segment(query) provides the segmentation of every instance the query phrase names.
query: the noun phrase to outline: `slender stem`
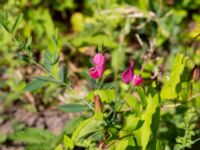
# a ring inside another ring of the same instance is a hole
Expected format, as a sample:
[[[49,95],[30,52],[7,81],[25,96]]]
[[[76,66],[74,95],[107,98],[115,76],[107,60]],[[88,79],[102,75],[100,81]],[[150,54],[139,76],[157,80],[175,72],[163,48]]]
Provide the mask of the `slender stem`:
[[[179,106],[183,104],[179,103],[175,103],[177,104],[165,105],[161,106],[162,109],[170,108],[174,108]]]
[[[100,89],[102,84],[103,84],[104,80],[105,79],[101,79],[99,85],[97,89]]]
[[[191,142],[186,144],[187,145],[184,145],[178,149],[180,150],[195,143],[199,141],[200,141],[200,138],[197,138],[197,139]]]
[[[190,101],[194,99],[195,98],[200,96],[200,93],[198,93],[194,95],[189,98],[188,101]]]
[[[36,65],[45,72],[49,74],[49,75],[55,79],[57,78],[49,71],[38,63],[33,60],[31,60],[32,63]]]
[[[32,59],[32,63],[36,65],[41,69],[47,73],[52,77],[57,80],[57,78],[49,71],[39,64],[33,60]],[[65,83],[59,81],[61,85],[67,88],[71,91],[73,92],[73,94],[77,95],[77,92]],[[77,97],[76,95],[76,99],[77,98],[80,100],[89,107],[89,109],[93,110],[93,107],[85,100],[81,98],[83,97]]]
[[[169,105],[164,105],[160,107],[164,109],[167,108],[174,108],[182,105],[191,101],[196,98],[200,96],[200,93],[198,93],[194,95],[189,98],[186,102],[182,103],[178,103]]]
[[[82,99],[79,100],[81,101],[89,107],[87,108],[90,108],[93,112],[94,110],[94,109],[86,100]]]
[[[122,140],[122,139],[130,136],[134,136],[135,137],[134,133],[129,133],[131,134],[128,134],[124,136],[120,137],[112,142],[108,145],[107,144],[107,148],[108,148],[112,145],[118,141]],[[137,143],[136,144],[137,146]]]

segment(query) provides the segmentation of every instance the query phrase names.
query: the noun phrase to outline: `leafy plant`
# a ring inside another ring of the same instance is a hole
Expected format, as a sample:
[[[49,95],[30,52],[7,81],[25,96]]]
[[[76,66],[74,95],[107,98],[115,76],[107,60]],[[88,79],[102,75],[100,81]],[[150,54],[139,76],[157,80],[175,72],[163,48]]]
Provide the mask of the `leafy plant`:
[[[37,67],[41,71],[40,75],[34,76],[32,80],[27,84],[23,81],[19,86],[17,91],[17,95],[11,96],[11,99],[16,99],[22,95],[23,89],[27,92],[33,92],[42,89],[47,89],[43,94],[44,99],[58,90],[60,95],[65,95],[65,104],[57,107],[64,112],[71,113],[81,112],[81,117],[75,118],[68,122],[68,123],[60,136],[56,136],[47,131],[33,128],[27,128],[21,131],[9,135],[8,139],[16,141],[20,141],[26,144],[26,149],[35,149],[39,150],[52,149],[60,150],[81,148],[88,149],[142,149],[140,150],[170,149],[175,140],[161,137],[162,132],[166,131],[168,136],[171,133],[167,123],[173,126],[177,132],[172,135],[177,137],[179,129],[175,128],[176,121],[180,121],[186,108],[190,108],[191,106],[198,107],[199,89],[199,73],[198,69],[199,57],[193,54],[199,54],[194,50],[195,46],[189,45],[192,50],[184,50],[189,47],[179,43],[184,42],[193,37],[189,37],[182,33],[181,23],[191,17],[187,11],[195,11],[199,3],[195,1],[193,6],[191,1],[180,2],[180,6],[173,0],[174,8],[170,3],[171,1],[164,2],[136,1],[102,1],[86,1],[82,2],[83,8],[78,5],[76,1],[55,1],[42,2],[32,0],[26,7],[33,6],[35,7],[25,10],[25,15],[19,14],[12,22],[7,13],[1,13],[0,19],[0,23],[7,33],[11,38],[15,45],[17,54],[15,58],[20,58],[27,64]],[[177,144],[173,149],[179,149],[190,148],[192,144],[199,141],[199,139],[193,140],[196,117],[194,110],[189,110],[185,115],[183,123],[178,128],[184,129],[184,135],[177,138]],[[76,74],[78,78],[82,77],[87,83],[83,85],[85,92],[83,96],[74,89],[72,74]],[[79,65],[88,70],[83,73],[79,71],[75,73],[70,70],[71,66],[65,62],[71,61],[74,55],[78,55],[78,59]],[[92,51],[92,64],[90,65],[87,54],[88,49]],[[70,20],[70,25],[61,24],[59,20],[65,20],[66,18]],[[24,29],[17,30],[24,16]],[[38,59],[34,51],[41,51],[42,57]],[[0,141],[4,142],[7,138],[7,136],[2,136]],[[56,18],[57,15],[62,17],[54,22],[52,18]],[[25,7],[23,2],[19,2],[20,7]],[[59,27],[59,32],[55,29],[55,25]],[[75,11],[84,9],[84,11],[77,12]],[[17,88],[13,86],[9,84],[10,87]],[[58,34],[61,30],[62,34]],[[131,65],[127,65],[128,61]]]
[[[195,122],[196,122],[198,118],[194,108],[192,108],[188,110],[185,115],[184,118],[183,122],[178,125],[178,129],[179,128],[184,130],[184,135],[182,136],[178,136],[176,139],[177,144],[175,145],[174,150],[179,150],[187,148],[191,148],[191,145],[200,140],[200,138],[193,140],[192,138],[195,134],[195,124],[196,126]]]

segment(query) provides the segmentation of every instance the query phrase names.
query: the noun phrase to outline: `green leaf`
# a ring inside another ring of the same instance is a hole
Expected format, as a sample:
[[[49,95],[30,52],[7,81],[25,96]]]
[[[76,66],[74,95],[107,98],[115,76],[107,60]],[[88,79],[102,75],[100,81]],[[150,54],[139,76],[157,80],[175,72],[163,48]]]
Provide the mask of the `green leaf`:
[[[74,147],[74,143],[73,142],[68,136],[64,135],[64,137],[63,142],[66,149],[71,149],[72,150]]]
[[[23,18],[23,14],[22,13],[18,15],[13,26],[11,30],[12,33],[14,33],[19,25]]]
[[[26,145],[25,150],[53,150],[55,148],[56,144],[53,140],[52,142],[44,142],[40,143],[28,144]]]
[[[146,150],[146,148],[150,138],[150,134],[151,135],[153,131],[151,130],[153,130],[151,126],[153,122],[153,116],[156,112],[156,110],[159,106],[159,97],[157,93],[155,96],[154,94],[154,97],[149,96],[148,98],[147,96],[147,103],[148,101],[147,106],[145,112],[143,114],[141,119],[145,121],[143,125],[139,130],[135,131],[135,134],[138,140],[139,144],[140,145],[142,146],[142,150]]]
[[[70,21],[71,21],[72,26],[74,31],[80,32],[83,31],[84,27],[84,17],[82,13],[73,13],[73,14]]]
[[[34,79],[40,80],[45,82],[49,82],[57,84],[62,84],[60,82],[53,78],[49,76],[38,76],[33,78],[36,78]]]
[[[9,23],[8,20],[8,16],[7,12],[0,12],[0,23],[7,32],[10,33]]]
[[[103,122],[102,120],[96,118],[96,116],[93,116],[93,117],[86,120],[82,122],[81,123],[79,126],[74,132],[72,136],[72,139],[76,145],[86,147],[90,145],[92,141],[95,141],[95,139],[92,139],[89,137],[97,133],[99,134],[99,131],[102,135],[102,136],[98,136],[99,138],[103,138]],[[96,140],[99,141],[100,141],[100,139]]]
[[[71,135],[74,131],[85,118],[83,116],[79,116],[77,117],[73,117],[70,121],[69,119],[65,125],[64,129],[64,133],[68,135]]]
[[[183,72],[185,67],[188,60],[188,57],[186,57],[182,54],[177,54],[175,59],[174,62],[171,72],[169,80],[165,82],[162,88],[161,92],[161,96],[162,100],[167,99],[174,99],[178,97],[178,91],[179,93],[181,89],[180,88],[179,84],[181,81],[181,76]]]
[[[59,106],[58,108],[63,111],[66,112],[78,112],[87,111],[88,109],[89,108],[85,105],[75,104],[67,104],[65,105]]]
[[[116,86],[116,82],[109,82],[111,83],[107,83],[103,85],[102,89],[111,89],[115,87]]]
[[[145,107],[147,103],[146,96],[142,87],[138,87],[137,90],[140,97],[140,99],[142,103],[143,107]]]
[[[66,83],[67,81],[67,76],[68,72],[66,66],[62,66],[59,71],[59,75],[60,81]]]
[[[124,130],[130,131],[134,131],[142,127],[142,126],[144,122],[144,120],[142,120],[138,117],[132,116],[134,115],[129,115],[126,119],[124,127]]]
[[[115,150],[126,150],[128,146],[129,141],[126,137],[126,139],[123,139],[118,142],[115,146]]]
[[[41,80],[34,80],[29,83],[27,85],[24,90],[27,91],[34,91],[40,88],[46,84],[46,82]]]
[[[142,112],[142,108],[138,101],[132,94],[127,94],[129,95],[125,94],[124,98],[126,99],[126,103],[132,108],[134,109],[132,110],[135,110],[137,116],[141,116]]]
[[[60,144],[54,149],[57,150],[63,150],[62,145]]]
[[[23,131],[20,131],[13,134],[9,136],[9,140],[10,139],[23,142],[25,143],[36,144],[44,143],[49,142],[53,142],[56,138],[56,136],[50,132],[49,131],[37,128],[27,128]]]
[[[54,23],[51,16],[50,11],[47,9],[43,9],[41,13],[42,13],[42,17],[43,21],[42,24],[44,27],[45,31],[49,38],[51,38],[51,37],[55,32]]]
[[[157,148],[159,145],[158,141],[159,143],[158,139],[157,134],[159,126],[160,113],[160,109],[161,108],[157,107],[155,112],[152,117],[152,122],[151,126],[152,136],[151,140],[149,141],[147,149],[152,150],[158,149]]]
[[[93,101],[94,95],[99,95],[100,98],[102,102],[106,102],[109,103],[114,100],[115,96],[114,90],[97,90],[90,92],[87,97],[88,100]]]

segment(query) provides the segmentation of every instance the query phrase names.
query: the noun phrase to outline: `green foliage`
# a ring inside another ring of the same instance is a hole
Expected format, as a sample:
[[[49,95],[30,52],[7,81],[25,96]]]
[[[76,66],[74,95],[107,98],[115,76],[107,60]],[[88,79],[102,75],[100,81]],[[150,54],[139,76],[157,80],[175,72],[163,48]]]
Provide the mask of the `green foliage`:
[[[178,93],[181,91],[181,87],[180,86],[181,82],[184,82],[180,80],[182,79],[181,78],[182,74],[184,77],[184,74],[183,73],[186,66],[186,64],[189,58],[188,57],[183,55],[184,54],[177,54],[174,61],[170,76],[168,81],[165,82],[161,91],[161,96],[162,100],[166,99],[170,100],[168,99],[176,99],[178,97]]]
[[[87,111],[88,109],[89,108],[85,105],[75,104],[67,104],[65,105],[59,106],[58,108],[63,111],[66,112],[78,112]]]
[[[183,122],[178,125],[178,129],[179,128],[184,130],[184,135],[181,137],[182,136],[178,136],[176,139],[177,144],[175,145],[174,150],[179,150],[187,148],[191,148],[191,145],[200,140],[199,138],[195,140],[192,139],[192,138],[195,134],[195,123],[197,120],[197,115],[194,108],[192,108],[188,110],[185,115],[184,118]]]
[[[14,33],[18,27],[21,22],[23,18],[23,14],[19,14],[16,19],[14,24],[11,30],[11,33]]]
[[[144,124],[143,125],[140,129],[135,132],[137,138],[139,143],[142,147],[143,150],[145,150],[150,139],[150,135],[154,132],[157,132],[152,130],[154,130],[153,126],[159,122],[159,118],[158,117],[156,121],[154,120],[153,119],[153,115],[157,113],[157,107],[159,110],[159,96],[157,94],[152,97],[151,96],[147,97],[148,101],[148,104],[144,113],[145,114],[143,114],[141,119],[144,120]]]
[[[102,102],[106,102],[109,103],[114,100],[115,96],[114,90],[110,89],[108,90],[97,90],[93,91],[88,94],[87,99],[91,101],[93,100],[95,94],[99,95]]]
[[[192,80],[193,66],[199,66],[200,61],[198,44],[199,40],[198,35],[199,14],[198,9],[200,5],[198,1],[187,0],[181,1],[116,0],[106,1],[102,0],[94,1],[56,0],[45,1],[33,0],[25,0],[21,1],[7,0],[0,4],[0,23],[3,30],[0,30],[0,57],[0,99],[3,104],[3,114],[8,114],[7,106],[13,106],[27,108],[26,105],[31,106],[36,111],[57,107],[66,113],[81,112],[72,115],[73,119],[67,122],[62,132],[58,137],[48,131],[35,128],[24,127],[23,131],[19,130],[6,134],[0,134],[0,144],[20,142],[25,145],[25,150],[61,150],[81,148],[88,149],[109,149],[113,150],[138,149],[143,150],[170,149],[175,145],[174,149],[190,148],[199,141],[199,129],[195,129],[199,108],[199,80]],[[102,79],[96,80],[91,78],[88,74],[88,70],[91,66],[89,58],[98,51],[106,55],[106,69]],[[137,88],[121,82],[121,72],[127,68],[130,59],[134,59],[134,74],[141,74],[144,80],[143,85]],[[13,121],[10,116],[6,118],[0,118],[0,125],[9,120]],[[94,96],[99,95],[99,101],[95,103]],[[184,113],[190,107],[197,109]],[[95,112],[95,107],[101,107],[100,111]],[[34,101],[29,97],[34,96]]]
[[[73,149],[74,147],[74,143],[73,142],[68,136],[64,135],[63,144],[64,142],[64,147],[67,149]]]
[[[142,89],[144,88],[138,87],[137,89],[139,96],[140,94],[140,99],[143,106],[144,108],[147,104],[147,101],[144,90]]]
[[[23,131],[19,131],[9,136],[9,140],[10,139],[23,142],[23,143],[27,143],[28,145],[26,149],[29,150],[37,150],[35,149],[41,150],[45,150],[49,149],[49,150],[54,148],[56,144],[56,140],[55,140],[57,137],[55,135],[48,131],[42,129],[36,128],[27,128]]]
[[[59,78],[61,82],[66,83],[67,83],[68,79],[67,81],[67,76],[68,72],[66,66],[61,66],[59,72]]]
[[[140,118],[139,117],[131,116],[131,115],[126,118],[126,122],[124,128],[124,130],[133,131],[137,130],[137,129],[141,128],[144,122],[144,120],[140,120]]]
[[[104,138],[103,137],[104,133],[103,132],[103,121],[100,119],[96,117],[98,116],[94,116],[86,120],[84,120],[74,132],[71,139],[77,145],[84,147],[89,147],[92,142],[99,141]]]
[[[41,80],[34,80],[32,81],[28,84],[27,85],[24,90],[29,91],[34,91],[40,88],[44,85],[46,84],[46,82]]]

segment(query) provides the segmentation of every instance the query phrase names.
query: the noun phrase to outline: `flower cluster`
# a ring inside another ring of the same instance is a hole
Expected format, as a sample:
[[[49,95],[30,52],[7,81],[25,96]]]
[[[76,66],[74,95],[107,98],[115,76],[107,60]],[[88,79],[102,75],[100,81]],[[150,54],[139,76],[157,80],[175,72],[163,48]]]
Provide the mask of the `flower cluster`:
[[[92,61],[95,66],[89,69],[89,74],[91,78],[95,79],[102,78],[103,74],[105,70],[105,56],[103,54],[99,53],[94,56]],[[122,78],[123,82],[126,82],[124,83],[129,84],[132,80],[133,85],[136,86],[137,86],[143,82],[143,80],[141,76],[142,75],[135,75],[134,72],[134,63],[131,59],[130,64],[130,65],[122,74]]]
[[[129,68],[126,69],[122,74],[122,80],[126,83],[128,84],[129,83],[132,81],[133,85],[136,86],[137,86],[143,82],[143,80],[141,76],[139,75],[135,75],[134,72],[134,63],[131,59]]]

